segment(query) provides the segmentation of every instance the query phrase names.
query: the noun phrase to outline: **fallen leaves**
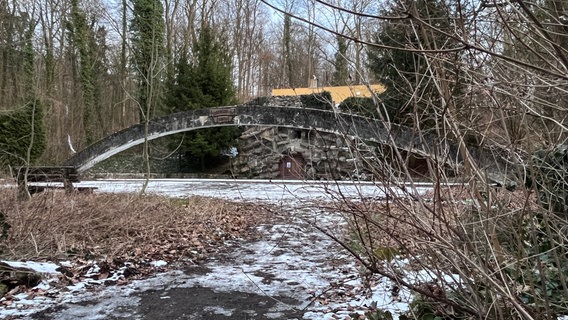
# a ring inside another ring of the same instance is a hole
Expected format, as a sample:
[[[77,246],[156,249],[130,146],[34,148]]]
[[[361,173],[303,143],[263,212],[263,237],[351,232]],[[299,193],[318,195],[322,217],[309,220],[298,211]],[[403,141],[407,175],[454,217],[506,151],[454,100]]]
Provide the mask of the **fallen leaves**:
[[[250,230],[255,226],[267,220],[268,212],[261,207],[250,203],[237,203],[213,198],[195,197],[174,200],[158,196],[142,196],[127,194],[76,194],[48,193],[36,194],[30,201],[23,203],[7,201],[0,204],[0,210],[6,213],[6,218],[12,229],[4,244],[12,259],[46,258],[50,259],[83,258],[88,260],[98,257],[126,259],[132,257],[151,259],[177,260],[181,257],[196,260],[203,258],[223,245],[224,241],[255,236]],[[11,190],[0,190],[2,194]],[[5,199],[15,198],[6,195]]]
[[[179,261],[200,261],[222,249],[226,241],[238,239],[250,239],[255,237],[254,227],[269,220],[269,211],[251,203],[237,203],[213,198],[195,197],[174,200],[158,196],[137,196],[129,194],[75,194],[51,193],[36,194],[30,201],[22,203],[10,200],[0,203],[0,210],[6,213],[7,222],[12,226],[8,239],[3,243],[10,256],[3,257],[9,259],[36,259],[58,261],[68,261],[60,265],[59,286],[70,286],[80,283],[95,285],[121,285],[156,272],[165,270],[173,263]],[[28,291],[31,286],[11,286],[1,303],[10,304],[14,295]],[[39,290],[27,293],[33,297],[46,294]],[[6,195],[3,199],[16,199]],[[0,193],[9,193],[7,188]]]

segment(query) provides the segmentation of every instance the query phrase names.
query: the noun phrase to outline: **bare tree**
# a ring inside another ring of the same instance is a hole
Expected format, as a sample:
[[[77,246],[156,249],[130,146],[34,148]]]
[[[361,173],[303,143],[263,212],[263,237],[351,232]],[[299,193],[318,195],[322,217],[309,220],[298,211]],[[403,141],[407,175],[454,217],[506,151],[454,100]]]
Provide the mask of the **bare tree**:
[[[250,99],[257,91],[255,79],[257,77],[258,67],[259,52],[263,50],[262,45],[263,29],[262,24],[266,22],[262,8],[259,0],[235,0],[225,6],[226,10],[223,17],[225,26],[232,26],[226,31],[230,33],[229,39],[233,51],[235,70],[235,79],[239,101],[245,101]]]
[[[380,58],[403,54],[409,59],[393,60],[391,77],[398,76],[399,86],[387,87],[387,92],[397,90],[404,94],[398,104],[406,107],[407,131],[403,131],[393,119],[385,118],[384,126],[392,133],[381,146],[374,147],[373,158],[360,154],[361,168],[373,175],[388,199],[382,202],[342,198],[332,210],[342,212],[349,226],[349,240],[340,237],[332,230],[322,230],[336,239],[373,273],[386,277],[415,293],[415,307],[410,311],[415,318],[454,317],[493,319],[551,319],[568,312],[568,304],[561,298],[568,295],[566,275],[566,195],[564,191],[566,167],[563,158],[568,152],[565,147],[552,147],[566,142],[566,114],[565,97],[568,81],[565,8],[559,1],[515,2],[483,1],[400,1],[385,10],[371,13],[360,6],[336,5],[326,1],[316,1],[336,12],[374,21],[379,27],[401,32],[390,42],[360,37],[357,28],[341,32],[323,20],[287,11],[295,19],[380,52]],[[400,272],[401,268],[422,270],[424,277],[412,279]],[[425,193],[417,187],[417,180],[432,183],[432,189]],[[414,142],[409,146],[399,137],[403,132]],[[380,96],[376,96],[377,109],[385,108]],[[391,257],[401,254],[407,259],[402,263]],[[286,9],[262,1],[276,10]],[[532,182],[532,187],[526,189],[525,182]],[[422,170],[414,165],[422,162]],[[515,193],[506,192],[516,186]]]

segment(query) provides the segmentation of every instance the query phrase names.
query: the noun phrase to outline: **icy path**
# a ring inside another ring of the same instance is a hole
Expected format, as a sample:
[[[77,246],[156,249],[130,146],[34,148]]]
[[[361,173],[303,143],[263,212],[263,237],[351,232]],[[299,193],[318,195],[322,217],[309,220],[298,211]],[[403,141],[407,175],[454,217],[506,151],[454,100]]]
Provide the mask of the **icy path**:
[[[232,182],[212,181],[160,181],[151,185],[156,192],[178,197],[196,193],[203,195],[232,199],[259,200],[282,206],[282,221],[277,224],[259,226],[258,231],[263,235],[257,242],[231,242],[225,252],[203,265],[157,274],[150,279],[135,281],[124,286],[100,286],[85,282],[72,287],[57,289],[45,282],[40,285],[46,294],[30,299],[23,296],[11,306],[0,308],[0,318],[16,317],[24,319],[253,319],[349,319],[354,312],[362,313],[373,301],[381,310],[389,310],[396,314],[407,309],[408,294],[401,292],[396,298],[391,295],[392,284],[381,278],[361,279],[356,265],[337,244],[312,227],[312,223],[335,230],[341,227],[342,220],[339,215],[306,209],[306,205],[298,206],[309,199],[328,200],[337,194],[337,190],[316,185],[264,183],[236,185]],[[106,182],[86,182],[91,186],[97,186],[99,191],[114,192],[134,191],[141,184],[137,179]],[[369,197],[378,197],[377,190],[370,185],[364,185],[370,192]],[[345,185],[344,196],[349,189],[359,194],[362,188]],[[55,266],[43,267],[46,272],[53,274]]]
[[[245,243],[234,242],[227,249],[225,253],[202,265],[164,273],[159,273],[150,279],[135,281],[125,286],[100,286],[84,283],[63,290],[51,288],[46,284],[42,285],[49,295],[31,300],[21,297],[20,309],[6,309],[0,312],[0,316],[19,315],[27,319],[177,319],[180,311],[191,319],[347,319],[355,312],[362,313],[374,301],[379,308],[397,313],[406,310],[407,304],[393,301],[390,282],[374,278],[371,290],[365,287],[352,261],[335,244],[297,216],[292,223],[260,226],[258,230],[264,234],[264,240]],[[207,302],[198,296],[188,299],[187,293],[205,288],[212,292],[199,292],[207,295]],[[247,293],[248,301],[237,306],[230,305],[231,300],[237,299]],[[340,223],[339,219],[333,219],[328,216],[320,222],[329,226]],[[53,307],[37,315],[32,313],[49,307]],[[267,305],[270,301],[270,306],[264,309],[262,303]],[[148,294],[158,298],[149,299]]]

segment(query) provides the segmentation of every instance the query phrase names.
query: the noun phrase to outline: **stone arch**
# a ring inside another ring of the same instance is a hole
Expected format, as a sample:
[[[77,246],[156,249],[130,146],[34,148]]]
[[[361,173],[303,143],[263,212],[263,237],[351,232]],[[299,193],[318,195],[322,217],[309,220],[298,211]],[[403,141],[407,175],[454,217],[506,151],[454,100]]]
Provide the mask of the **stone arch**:
[[[305,107],[300,103],[293,103],[278,101],[274,103],[268,101],[260,105],[252,103],[239,105],[195,110],[167,115],[150,121],[147,128],[142,124],[138,124],[115,133],[97,142],[72,156],[64,165],[76,167],[79,173],[86,171],[98,163],[116,154],[147,141],[178,133],[205,128],[228,126],[271,126],[310,130],[336,134],[345,137],[357,137],[364,141],[392,145],[409,152],[425,155],[432,155],[436,152],[443,152],[442,148],[436,147],[437,143],[426,136],[417,134],[410,128],[380,121],[357,115],[343,113],[331,110],[314,109]]]
[[[141,123],[115,133],[97,142],[72,156],[64,165],[75,167],[79,173],[86,171],[96,164],[116,154],[147,141],[174,134],[203,128],[229,126],[270,126],[309,130],[309,132],[318,132],[331,133],[344,138],[358,138],[365,144],[377,143],[388,147],[393,147],[423,158],[440,160],[454,168],[461,162],[457,146],[449,144],[446,140],[440,141],[434,136],[417,132],[411,128],[351,114],[328,110],[308,108],[299,103],[276,99],[282,97],[274,97],[277,101],[261,100],[261,105],[252,103],[240,105],[196,110],[172,114],[149,121],[147,128]],[[508,165],[499,154],[500,150],[477,148],[468,148],[469,155],[495,180],[502,184],[508,178],[503,174]]]

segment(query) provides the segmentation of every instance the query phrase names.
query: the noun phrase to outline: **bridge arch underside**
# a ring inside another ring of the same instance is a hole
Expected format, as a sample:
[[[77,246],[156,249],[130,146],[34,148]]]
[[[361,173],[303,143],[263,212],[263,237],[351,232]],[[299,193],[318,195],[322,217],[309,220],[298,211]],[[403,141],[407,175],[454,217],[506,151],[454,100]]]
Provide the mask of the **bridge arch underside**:
[[[112,156],[144,142],[179,133],[208,128],[231,126],[273,126],[317,131],[336,134],[343,137],[358,138],[362,141],[384,144],[394,145],[398,148],[420,155],[431,155],[432,151],[427,149],[434,145],[424,142],[424,137],[418,137],[407,128],[397,127],[389,130],[383,122],[359,116],[316,109],[293,107],[276,107],[256,105],[238,105],[238,106],[203,109],[173,114],[150,121],[146,130],[144,124],[138,124],[113,134],[88,147],[68,160],[65,165],[76,167],[79,172],[85,172],[100,162]]]

